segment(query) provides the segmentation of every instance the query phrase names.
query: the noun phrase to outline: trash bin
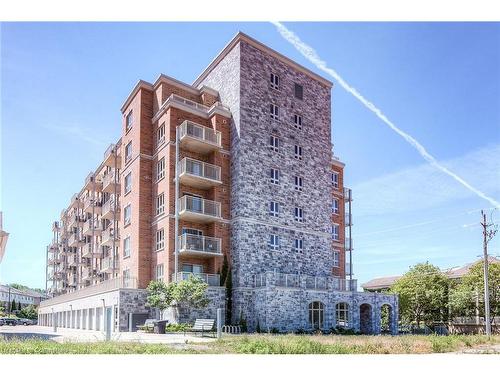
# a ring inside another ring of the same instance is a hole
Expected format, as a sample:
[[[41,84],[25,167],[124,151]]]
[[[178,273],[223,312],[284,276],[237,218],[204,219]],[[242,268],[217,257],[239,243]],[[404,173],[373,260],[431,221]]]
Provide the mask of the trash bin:
[[[159,320],[161,321],[157,321],[154,326],[154,333],[159,334],[165,334],[166,332],[166,326],[168,322],[168,320]]]

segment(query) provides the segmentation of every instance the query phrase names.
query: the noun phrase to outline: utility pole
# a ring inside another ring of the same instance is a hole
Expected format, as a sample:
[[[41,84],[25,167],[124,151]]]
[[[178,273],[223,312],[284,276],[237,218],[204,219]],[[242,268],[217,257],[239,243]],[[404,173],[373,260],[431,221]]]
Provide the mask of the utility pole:
[[[489,241],[495,236],[497,232],[497,227],[493,224],[488,224],[486,220],[486,215],[484,211],[481,211],[482,219],[481,225],[483,228],[483,238],[484,274],[484,297],[485,313],[486,335],[491,337],[491,327],[490,314],[489,295],[488,272],[489,265],[488,262],[488,253],[487,246]],[[493,230],[488,228],[493,226]]]

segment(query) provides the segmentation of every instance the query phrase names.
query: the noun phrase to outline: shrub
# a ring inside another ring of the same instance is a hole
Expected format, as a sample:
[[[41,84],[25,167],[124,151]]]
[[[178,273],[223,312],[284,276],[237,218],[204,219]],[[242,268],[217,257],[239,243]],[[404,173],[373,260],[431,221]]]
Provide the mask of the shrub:
[[[191,328],[191,325],[187,323],[181,323],[179,324],[170,324],[167,326],[166,327],[166,332],[183,332]]]

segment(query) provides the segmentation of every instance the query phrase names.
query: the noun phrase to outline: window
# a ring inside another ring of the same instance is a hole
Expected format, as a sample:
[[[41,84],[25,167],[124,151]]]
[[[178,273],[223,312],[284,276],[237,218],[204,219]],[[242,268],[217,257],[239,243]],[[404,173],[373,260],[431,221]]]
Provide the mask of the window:
[[[302,253],[303,249],[303,239],[295,239],[295,251]]]
[[[160,127],[157,130],[157,148],[165,142],[165,123],[162,123]]]
[[[131,275],[130,274],[130,269],[124,269],[122,275],[123,275],[124,285],[126,287],[128,287],[130,282]]]
[[[132,172],[130,172],[125,176],[124,183],[124,192],[125,196],[127,194],[131,191],[132,185],[131,176],[132,178]]]
[[[157,163],[157,181],[159,181],[164,178],[165,174],[165,159],[163,156]]]
[[[303,86],[299,84],[295,83],[294,88],[295,99],[296,98],[302,100],[303,100]]]
[[[302,117],[299,115],[295,114],[294,117],[294,127],[298,129],[302,129]]]
[[[198,274],[203,273],[203,267],[202,265],[194,264],[189,264],[186,263],[182,264],[182,272],[185,272]]]
[[[332,204],[332,213],[334,214],[338,214],[339,212],[339,200],[337,199],[333,199]]]
[[[279,138],[275,136],[271,135],[270,138],[270,147],[272,151],[278,152],[279,150]]]
[[[279,236],[274,234],[271,234],[269,238],[269,241],[268,246],[273,250],[277,250],[279,247]]]
[[[270,84],[271,88],[277,89],[277,90],[279,89],[279,85],[280,81],[279,76],[273,73],[271,73],[270,78]]]
[[[126,225],[130,224],[131,220],[131,206],[129,203],[124,209],[124,225]]]
[[[294,157],[299,160],[302,160],[302,147],[297,145],[295,145],[294,148]]]
[[[303,222],[304,221],[303,214],[303,209],[298,207],[295,207],[294,211],[295,217],[294,216],[295,221],[299,222]]]
[[[295,176],[294,179],[294,189],[298,191],[302,191],[303,189],[303,178],[301,177]]]
[[[270,183],[278,185],[279,183],[279,170],[277,169],[271,168],[270,171]]]
[[[131,141],[126,145],[125,150],[125,163],[127,163],[131,160],[132,156],[132,141]]]
[[[310,324],[313,329],[320,329],[323,327],[324,315],[324,305],[323,303],[318,301],[314,301],[309,304],[309,322]]]
[[[336,304],[336,325],[342,327],[347,328],[349,325],[349,306],[347,303],[344,302]]]
[[[182,234],[187,234],[191,235],[202,236],[204,231],[192,228],[183,228],[182,230]]]
[[[271,119],[278,120],[279,118],[279,108],[278,106],[274,104],[270,104],[270,115]]]
[[[271,201],[269,207],[269,215],[271,216],[278,217],[279,215],[279,203],[277,202]]]
[[[133,112],[132,110],[127,114],[126,119],[126,132],[127,132],[132,128],[133,122]]]
[[[339,225],[337,224],[333,224],[332,227],[332,239],[336,241],[340,240],[339,239]]]
[[[335,267],[339,267],[340,265],[340,253],[338,251],[334,251],[333,254],[333,266]]]
[[[159,215],[164,213],[164,193],[162,193],[158,195],[156,199],[156,215]]]
[[[157,265],[156,266],[156,273],[155,277],[157,281],[163,281],[164,273],[164,266],[163,264],[159,264]]]
[[[124,252],[123,254],[124,258],[130,257],[131,251],[130,236],[124,238],[123,242],[123,246]]]
[[[156,231],[156,251],[159,251],[164,249],[164,230],[163,228]]]
[[[331,179],[333,187],[338,188],[339,186],[339,173],[337,172],[332,172],[331,177]]]

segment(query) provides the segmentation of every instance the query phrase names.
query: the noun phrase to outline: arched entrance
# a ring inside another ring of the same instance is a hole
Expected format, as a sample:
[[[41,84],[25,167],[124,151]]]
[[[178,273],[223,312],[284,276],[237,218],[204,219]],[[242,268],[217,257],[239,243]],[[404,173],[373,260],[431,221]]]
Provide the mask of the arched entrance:
[[[337,303],[335,307],[336,327],[343,328],[347,329],[350,325],[350,321],[349,306],[347,303],[343,302],[339,303]]]
[[[360,332],[363,334],[372,334],[373,332],[372,308],[370,304],[360,304]]]
[[[381,321],[380,322],[380,330],[381,334],[391,334],[392,332],[393,320],[393,310],[391,305],[387,304],[383,304],[381,307],[380,316]]]
[[[315,329],[319,329],[323,328],[324,316],[324,305],[322,302],[318,301],[314,301],[309,304],[309,322],[312,328]]]

